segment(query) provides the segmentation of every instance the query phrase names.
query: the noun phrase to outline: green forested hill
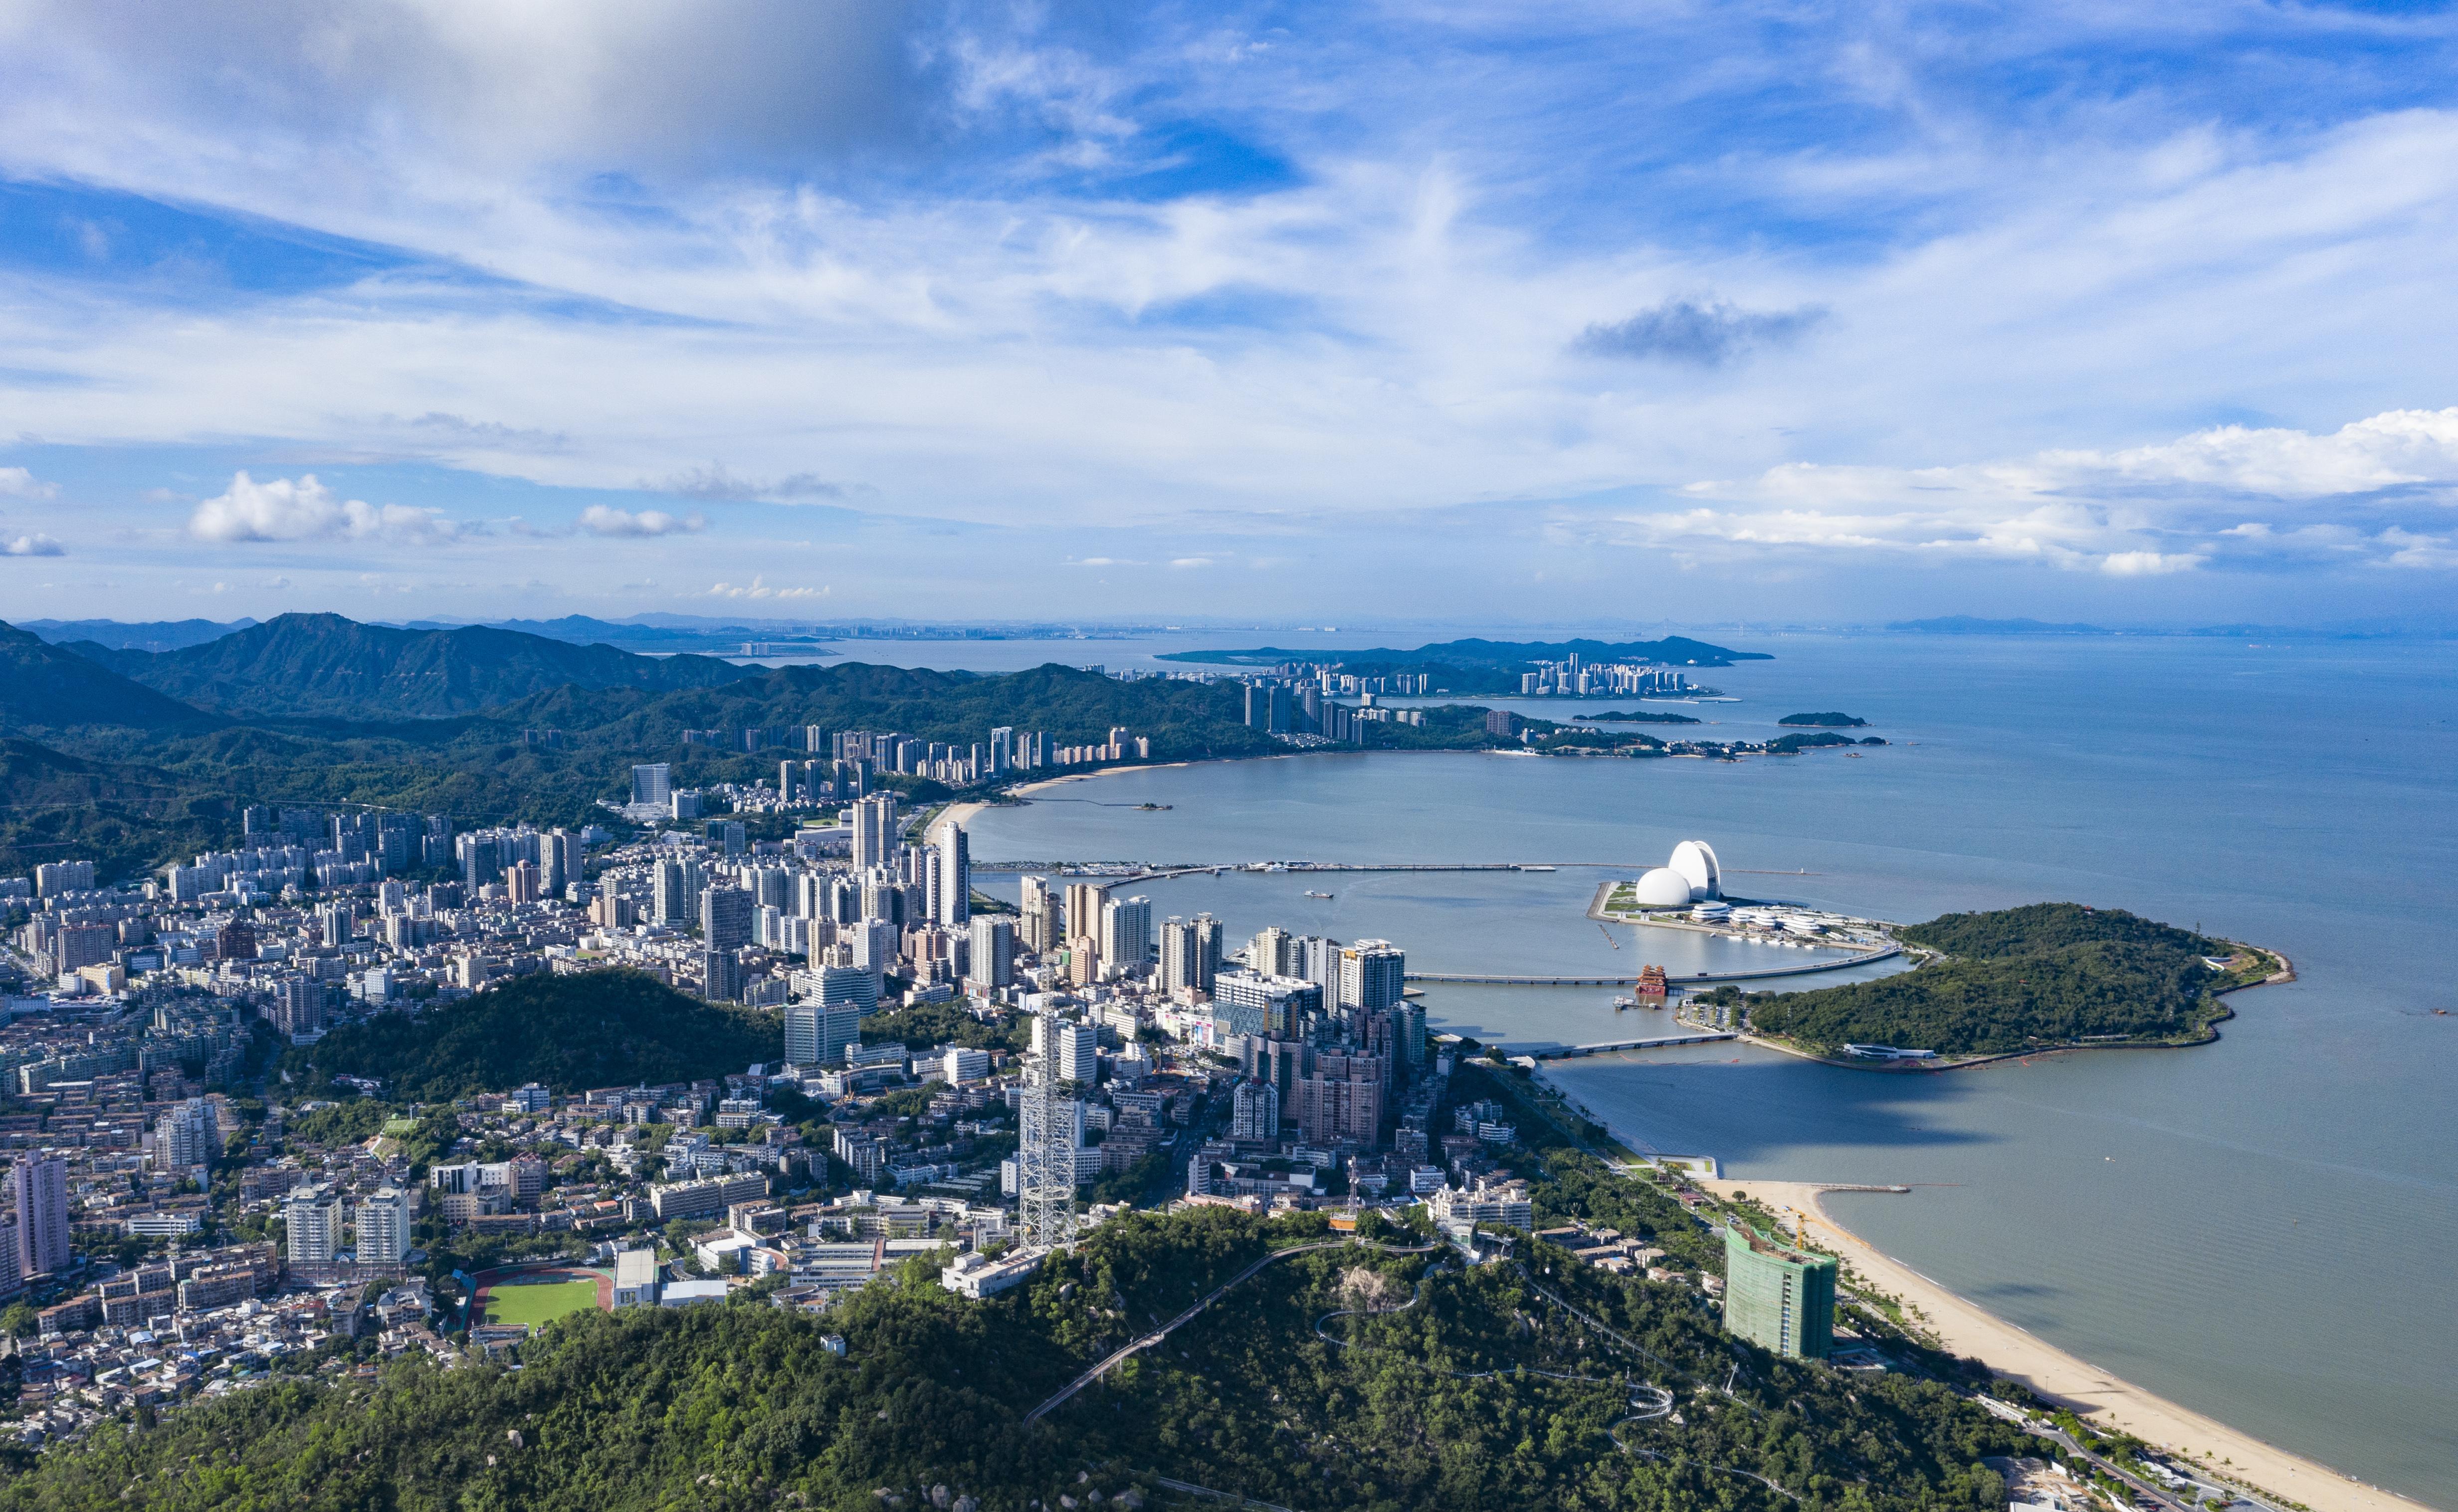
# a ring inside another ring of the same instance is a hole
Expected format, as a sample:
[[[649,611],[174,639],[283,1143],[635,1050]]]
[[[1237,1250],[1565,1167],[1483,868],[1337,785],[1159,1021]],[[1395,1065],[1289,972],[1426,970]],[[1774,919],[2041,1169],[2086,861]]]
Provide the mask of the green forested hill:
[[[29,632],[0,623],[0,731],[101,726],[148,731],[203,730],[222,723],[220,719],[129,679],[73,651],[51,645]]]
[[[510,703],[561,686],[638,688],[660,691],[711,685],[746,676],[746,669],[706,656],[648,657],[618,650],[482,627],[415,631],[363,624],[339,615],[293,613],[207,642],[169,652],[116,651],[82,642],[77,650],[128,678],[204,710],[256,718],[336,718],[392,720],[450,715]]]
[[[386,1096],[401,1103],[441,1101],[536,1081],[562,1094],[595,1087],[679,1082],[738,1072],[755,1061],[774,1061],[781,1051],[781,1024],[775,1014],[707,1004],[635,971],[527,976],[419,1014],[385,1014],[336,1029],[316,1045],[290,1052],[290,1072],[314,1084],[343,1074],[382,1080]]]
[[[1756,1031],[1827,1050],[1848,1043],[1931,1049],[1947,1055],[1993,1054],[2085,1041],[2184,1042],[2207,1036],[2210,1024],[2227,1012],[2212,992],[2241,981],[2213,971],[2203,960],[2234,949],[2222,942],[2115,910],[2096,910],[2073,903],[2042,903],[2010,910],[1949,915],[1895,931],[1900,939],[1947,957],[1908,972],[1838,987],[1749,997],[1749,1022]]]
[[[1110,1223],[1015,1292],[976,1305],[941,1291],[927,1264],[847,1296],[821,1319],[792,1315],[749,1297],[682,1309],[574,1315],[525,1348],[523,1370],[395,1364],[376,1385],[280,1384],[171,1411],[153,1428],[50,1450],[0,1488],[0,1508],[523,1509],[528,1512],[679,1508],[998,1509],[1177,1501],[1159,1476],[1303,1508],[1845,1509],[1995,1512],[2006,1492],[1979,1460],[2017,1449],[2013,1432],[1939,1386],[1900,1377],[1862,1377],[1781,1360],[1721,1335],[1690,1289],[1610,1277],[1542,1248],[1521,1262],[1465,1268],[1449,1254],[1391,1255],[1345,1246],[1277,1262],[1171,1338],[1031,1427],[1022,1416],[1094,1358],[1211,1290],[1271,1246],[1322,1236],[1319,1215],[1272,1222],[1215,1209]],[[1634,1380],[1676,1392],[1680,1416],[1634,1420]],[[1636,1344],[1619,1345],[1538,1294],[1540,1282]],[[1325,1318],[1345,1309],[1395,1306],[1423,1295],[1404,1312]],[[820,1342],[843,1335],[842,1358]]]
[[[22,738],[0,735],[0,876],[23,875],[37,863],[65,860],[94,860],[100,877],[112,880],[162,860],[231,842],[240,831],[238,808],[227,794],[150,766],[73,756]]]
[[[2203,956],[2224,956],[2232,948],[2223,942],[2197,933],[2141,918],[2124,910],[2096,908],[2070,902],[2045,902],[2003,910],[1949,914],[1895,931],[1900,940],[1956,957],[1999,957],[2097,942],[2185,951]]]
[[[561,689],[493,713],[494,722],[590,732],[591,741],[637,748],[670,746],[686,729],[803,726],[893,732],[965,745],[984,741],[994,725],[1049,733],[1053,744],[1100,741],[1114,725],[1152,738],[1156,758],[1248,754],[1274,749],[1268,736],[1245,728],[1241,694],[1237,686],[1155,678],[1130,682],[1053,664],[995,676],[846,662],[783,668],[723,686],[657,694]]]

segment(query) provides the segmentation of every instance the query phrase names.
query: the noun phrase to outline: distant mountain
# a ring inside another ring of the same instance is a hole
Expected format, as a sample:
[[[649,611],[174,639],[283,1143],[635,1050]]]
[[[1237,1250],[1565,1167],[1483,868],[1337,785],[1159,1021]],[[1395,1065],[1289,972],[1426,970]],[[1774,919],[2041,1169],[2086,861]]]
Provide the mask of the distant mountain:
[[[1472,638],[1427,645],[1413,650],[1384,648],[1351,651],[1261,647],[1250,650],[1174,652],[1158,659],[1233,665],[1268,666],[1286,661],[1339,663],[1352,668],[1370,667],[1398,669],[1442,667],[1514,672],[1547,661],[1560,661],[1573,655],[1590,662],[1650,661],[1719,668],[1743,660],[1772,659],[1768,653],[1741,652],[1676,635],[1657,640],[1619,643],[1582,639],[1560,642],[1504,642]]]
[[[225,721],[131,680],[70,648],[53,646],[28,631],[0,623],[0,729],[10,730],[107,726],[166,732],[212,729]]]
[[[2102,627],[2080,623],[2049,623],[2028,618],[1988,619],[1965,615],[1958,615],[1890,623],[1885,628],[1891,632],[1951,635],[2102,635],[2118,633]]]
[[[259,624],[251,617],[226,623],[198,619],[160,622],[123,623],[110,620],[59,621],[55,620],[28,620],[18,626],[57,646],[86,640],[115,650],[164,652],[204,643]]]
[[[559,687],[623,688],[660,692],[714,686],[756,673],[708,656],[655,657],[486,627],[418,631],[363,624],[334,614],[287,614],[210,642],[168,652],[116,652],[92,642],[78,644],[78,652],[147,687],[212,711],[239,716],[387,720],[461,715],[514,702]]]

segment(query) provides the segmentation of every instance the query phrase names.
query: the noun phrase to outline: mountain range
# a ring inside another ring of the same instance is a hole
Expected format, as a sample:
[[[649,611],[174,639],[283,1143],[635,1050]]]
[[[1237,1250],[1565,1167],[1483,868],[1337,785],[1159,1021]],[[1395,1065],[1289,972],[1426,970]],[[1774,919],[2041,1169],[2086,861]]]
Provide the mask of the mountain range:
[[[211,640],[164,652],[119,649],[88,639],[58,648],[146,690],[210,715],[235,718],[392,720],[451,716],[512,703],[558,687],[626,688],[654,692],[708,687],[758,673],[706,655],[644,656],[615,649],[485,627],[420,631],[364,624],[335,614],[287,614]],[[96,683],[89,692],[108,705],[136,708],[135,702]],[[133,719],[94,717],[50,723],[137,723]]]

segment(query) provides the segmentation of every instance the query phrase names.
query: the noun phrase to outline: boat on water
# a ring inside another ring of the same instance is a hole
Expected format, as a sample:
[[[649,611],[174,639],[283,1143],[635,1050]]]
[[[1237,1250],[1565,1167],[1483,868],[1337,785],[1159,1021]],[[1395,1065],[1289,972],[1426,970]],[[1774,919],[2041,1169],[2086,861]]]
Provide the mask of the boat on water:
[[[1306,898],[1329,901],[1335,896],[1331,893],[1308,890],[1303,894]]]

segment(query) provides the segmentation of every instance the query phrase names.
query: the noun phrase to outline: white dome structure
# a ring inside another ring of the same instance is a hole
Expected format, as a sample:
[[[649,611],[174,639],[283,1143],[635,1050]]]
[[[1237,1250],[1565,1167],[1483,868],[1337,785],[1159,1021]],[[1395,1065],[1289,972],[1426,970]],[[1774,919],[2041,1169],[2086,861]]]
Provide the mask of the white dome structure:
[[[1683,875],[1669,868],[1649,869],[1635,884],[1635,901],[1642,908],[1686,907],[1693,901],[1691,883]]]
[[[1673,851],[1667,869],[1686,879],[1692,890],[1692,898],[1699,900],[1712,900],[1720,897],[1720,870],[1715,852],[1705,841],[1691,839],[1680,842]]]

